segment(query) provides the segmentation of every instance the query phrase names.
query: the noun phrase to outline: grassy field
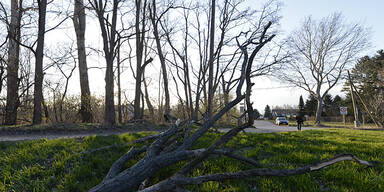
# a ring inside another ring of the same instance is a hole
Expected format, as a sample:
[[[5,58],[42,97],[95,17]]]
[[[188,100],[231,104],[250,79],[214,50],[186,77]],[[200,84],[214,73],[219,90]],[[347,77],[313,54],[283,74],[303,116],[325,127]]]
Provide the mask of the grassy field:
[[[345,124],[342,122],[328,122],[322,121],[321,124],[321,126],[325,127],[342,128],[354,128],[354,123],[352,122],[346,122],[346,124]],[[376,128],[375,124],[371,123],[364,124],[364,126],[361,122],[360,128]],[[304,124],[304,126],[314,126],[314,121],[305,121]],[[296,122],[293,123],[296,124]],[[291,121],[290,122],[291,124]]]
[[[276,168],[292,168],[313,163],[340,153],[352,153],[362,159],[377,162],[374,167],[368,168],[352,162],[341,162],[323,170],[298,176],[284,177],[259,177],[221,182],[210,182],[197,186],[190,186],[189,189],[193,191],[339,191],[384,191],[384,130],[377,130],[325,129],[299,132],[260,134],[242,133],[229,143],[229,147],[237,148],[246,156],[258,160],[263,167]],[[100,182],[113,162],[128,150],[129,146],[119,147],[89,154],[82,152],[107,145],[121,144],[149,134],[150,132],[138,133],[104,137],[99,136],[87,137],[83,139],[65,139],[51,140],[43,139],[35,141],[11,142],[0,142],[0,191],[85,191]],[[223,157],[212,157],[192,173],[195,176],[204,174],[228,171],[232,172],[251,167],[238,161]],[[172,167],[169,167],[158,173],[153,177],[152,182],[157,181],[174,172],[182,163]],[[217,135],[212,132],[200,140],[196,147],[208,146]],[[137,159],[128,162],[126,166],[132,165]]]
[[[116,129],[122,130],[147,131],[156,131],[163,130],[167,129],[167,125],[156,125],[147,121],[139,124],[130,123],[122,125],[116,125],[113,127],[104,127],[98,123],[59,123],[51,125],[52,124],[32,125],[0,126],[0,134],[5,133],[17,133],[21,134],[36,133],[43,133],[72,132],[77,132],[98,131]]]
[[[346,122],[345,124],[342,122],[331,122],[321,121],[321,123],[320,127],[339,128],[355,128],[353,122]],[[360,128],[365,129],[373,129],[377,128],[375,124],[371,123],[364,124],[364,126],[361,122]],[[314,121],[304,121],[303,127],[314,127]],[[297,126],[297,122],[294,120],[289,120],[289,126]],[[275,120],[267,120],[273,123],[275,123]]]

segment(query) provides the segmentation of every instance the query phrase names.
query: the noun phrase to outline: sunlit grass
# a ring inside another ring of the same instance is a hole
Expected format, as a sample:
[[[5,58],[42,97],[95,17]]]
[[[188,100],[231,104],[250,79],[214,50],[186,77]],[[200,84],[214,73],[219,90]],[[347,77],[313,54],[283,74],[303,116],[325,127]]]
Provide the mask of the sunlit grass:
[[[259,177],[217,182],[210,182],[195,186],[187,187],[193,191],[318,191],[324,187],[331,191],[384,191],[384,130],[377,130],[326,129],[297,132],[262,134],[242,133],[228,143],[228,147],[236,148],[245,156],[255,159],[264,167],[280,169],[287,168],[293,168],[313,163],[343,153],[352,153],[362,159],[377,162],[373,168],[368,168],[352,162],[342,162],[320,171],[297,176],[285,177]],[[124,143],[149,134],[150,132],[139,133],[105,137],[97,136],[87,137],[83,139],[62,139],[52,140],[42,139],[34,141],[12,142],[0,142],[0,191],[85,191],[100,182],[107,172],[110,165],[130,148],[130,146],[123,146],[89,154],[81,152],[103,146]],[[222,172],[232,172],[252,168],[248,165],[226,157],[213,156],[194,171],[191,176]],[[175,172],[184,163],[180,163],[174,166],[165,169],[158,173],[152,178],[152,182],[159,181]],[[204,137],[196,144],[195,148],[208,146],[218,135],[211,133]],[[128,162],[126,166],[130,166],[138,160],[138,157]]]
[[[345,124],[342,122],[332,122],[322,121],[321,124],[321,126],[327,127],[340,128],[355,128],[353,122],[346,122]],[[360,122],[360,128],[376,128],[376,125],[372,123],[368,123],[362,124],[364,123]],[[305,121],[304,124],[304,126],[314,126],[314,121]],[[289,121],[291,122],[290,123],[295,124],[297,123],[293,121]]]

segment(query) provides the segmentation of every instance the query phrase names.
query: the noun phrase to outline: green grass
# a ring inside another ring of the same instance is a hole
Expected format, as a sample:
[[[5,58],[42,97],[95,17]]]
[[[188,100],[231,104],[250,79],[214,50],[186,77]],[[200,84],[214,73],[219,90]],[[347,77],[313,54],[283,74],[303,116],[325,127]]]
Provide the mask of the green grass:
[[[191,191],[249,191],[255,188],[259,191],[320,191],[320,187],[327,188],[331,191],[384,191],[384,130],[376,130],[325,129],[298,132],[263,134],[242,133],[228,143],[229,147],[238,148],[245,156],[258,160],[263,167],[280,169],[285,168],[292,168],[314,163],[322,159],[328,158],[341,153],[352,153],[365,160],[378,162],[374,167],[370,168],[359,165],[353,162],[341,162],[323,170],[298,176],[282,177],[259,177],[219,182],[210,182],[196,186],[188,186]],[[138,133],[104,137],[99,136],[87,137],[83,139],[65,139],[51,140],[43,139],[35,141],[11,142],[0,142],[0,191],[85,191],[100,182],[107,172],[110,165],[130,148],[130,146],[120,147],[90,154],[82,154],[83,151],[107,145],[124,143],[149,134],[150,132]],[[232,172],[251,167],[238,161],[223,157],[215,157],[206,161],[192,173],[193,176],[226,171]],[[152,178],[152,182],[158,181],[174,172],[184,163],[180,163],[174,166],[165,169],[158,173]],[[195,147],[203,147],[209,145],[217,135],[210,133],[199,141]],[[137,159],[129,161],[126,166],[132,165]]]
[[[99,123],[59,123],[51,125],[52,124],[30,125],[14,125],[8,126],[10,125],[4,125],[0,126],[0,134],[5,133],[5,134],[10,133],[26,134],[31,133],[37,133],[48,132],[52,133],[63,132],[74,132],[95,131],[99,131],[108,130],[108,131],[116,129],[122,129],[138,131],[157,131],[167,129],[167,125],[156,125],[152,123],[148,122],[144,122],[139,124],[119,124],[112,127],[103,127],[103,125]]]
[[[346,122],[345,124],[342,122],[331,122],[321,121],[321,127],[338,128],[355,128],[353,122]],[[360,128],[377,128],[375,124],[371,123],[368,123],[364,125],[360,122],[361,123]],[[315,126],[314,121],[304,121],[303,127],[313,127]],[[297,126],[297,122],[294,120],[289,120],[289,126]],[[275,122],[275,120],[267,120],[274,124]]]
[[[323,121],[322,120],[321,125],[325,127],[342,128],[354,128],[354,123],[352,122],[346,122],[345,124],[342,122],[327,122]],[[360,127],[363,128],[376,128],[376,125],[372,123],[370,123],[363,125],[361,121],[360,123],[361,123]],[[305,121],[304,124],[304,126],[314,126],[314,121]]]
[[[103,128],[99,125],[101,124],[93,123],[61,123],[53,125],[48,124],[34,125],[14,125],[8,126],[10,125],[4,125],[0,126],[0,131],[25,132],[32,132],[53,131],[81,131],[99,129]]]

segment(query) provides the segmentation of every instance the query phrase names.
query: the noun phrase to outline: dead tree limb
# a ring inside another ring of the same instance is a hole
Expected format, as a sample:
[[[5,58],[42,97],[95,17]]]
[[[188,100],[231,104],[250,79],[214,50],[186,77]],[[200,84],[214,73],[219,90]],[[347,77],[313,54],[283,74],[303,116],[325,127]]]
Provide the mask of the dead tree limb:
[[[290,169],[280,170],[265,168],[260,168],[230,173],[220,173],[201,176],[189,178],[182,175],[175,175],[172,177],[155,185],[140,191],[141,192],[166,191],[174,189],[178,186],[189,185],[195,185],[210,181],[221,181],[231,179],[235,179],[251,177],[262,176],[289,176],[298,175],[315,171],[322,169],[338,162],[343,161],[350,160],[362,165],[369,166],[373,165],[369,162],[357,158],[357,157],[351,154],[342,154],[323,161],[319,163],[313,165]]]
[[[122,156],[116,161],[113,164],[110,168],[107,174],[104,179],[105,180],[111,179],[112,178],[116,176],[121,170],[125,162],[131,159],[136,155],[137,155],[146,151],[147,147],[145,146],[139,149],[135,149],[132,147],[126,154]]]
[[[348,154],[341,155],[314,165],[291,169],[281,170],[258,168],[231,173],[220,173],[195,177],[188,177],[190,172],[210,156],[220,154],[239,160],[257,167],[257,162],[227,150],[219,149],[225,145],[242,130],[253,125],[254,118],[252,104],[250,101],[251,89],[253,84],[251,81],[251,73],[253,61],[256,55],[263,47],[266,44],[274,38],[274,35],[266,34],[272,23],[270,22],[260,31],[259,36],[251,38],[242,43],[236,38],[239,47],[243,53],[243,60],[237,86],[235,98],[200,126],[196,131],[192,132],[189,127],[192,123],[181,122],[168,115],[171,122],[171,127],[156,138],[149,147],[144,147],[138,150],[132,149],[115,162],[104,180],[88,191],[93,192],[109,192],[134,191],[139,190],[147,192],[152,191],[168,191],[185,186],[185,185],[198,184],[209,181],[219,181],[223,180],[259,176],[285,176],[301,174],[318,170],[343,160],[352,160],[364,165],[372,166],[370,163],[359,159],[352,155]],[[194,145],[214,124],[219,119],[232,108],[242,101],[245,98],[247,106],[248,121],[244,124],[232,129],[218,138],[208,148],[192,149]],[[163,169],[181,162],[186,160],[186,164],[173,175],[160,182],[144,188],[152,176]],[[131,167],[121,171],[122,166],[136,155],[143,152],[146,148],[145,155]],[[248,50],[252,47],[253,50],[248,57]],[[247,37],[245,33],[241,33],[238,37],[243,36]],[[246,88],[245,94],[241,91]],[[181,128],[186,125],[188,128]]]

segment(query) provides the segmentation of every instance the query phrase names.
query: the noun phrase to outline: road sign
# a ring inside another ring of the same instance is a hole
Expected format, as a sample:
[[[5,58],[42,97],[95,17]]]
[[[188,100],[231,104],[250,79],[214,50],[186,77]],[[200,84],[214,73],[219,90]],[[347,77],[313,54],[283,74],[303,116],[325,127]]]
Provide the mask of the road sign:
[[[343,115],[347,115],[347,107],[340,107],[340,114]]]

